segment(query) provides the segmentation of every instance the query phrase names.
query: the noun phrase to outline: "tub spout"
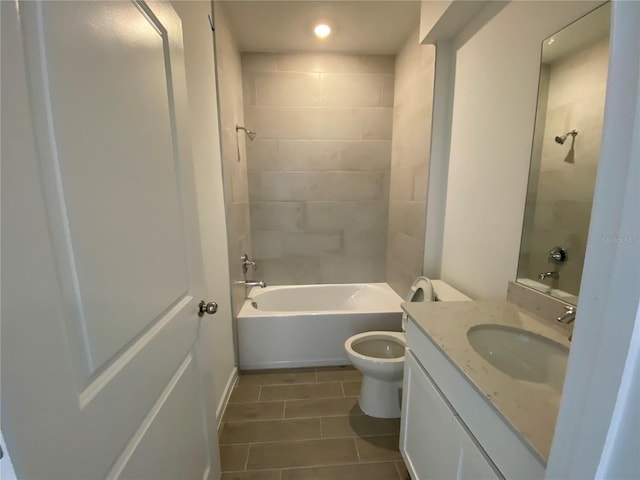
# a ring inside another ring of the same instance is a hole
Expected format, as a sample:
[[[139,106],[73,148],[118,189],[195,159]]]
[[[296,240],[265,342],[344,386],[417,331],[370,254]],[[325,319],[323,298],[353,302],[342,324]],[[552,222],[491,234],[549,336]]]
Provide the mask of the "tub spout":
[[[265,282],[264,281],[256,280],[246,280],[243,282],[246,287],[251,287],[258,286],[262,288],[264,288],[267,286]]]
[[[538,277],[540,280],[544,280],[547,278],[559,279],[559,273],[555,271],[552,272],[540,273]]]

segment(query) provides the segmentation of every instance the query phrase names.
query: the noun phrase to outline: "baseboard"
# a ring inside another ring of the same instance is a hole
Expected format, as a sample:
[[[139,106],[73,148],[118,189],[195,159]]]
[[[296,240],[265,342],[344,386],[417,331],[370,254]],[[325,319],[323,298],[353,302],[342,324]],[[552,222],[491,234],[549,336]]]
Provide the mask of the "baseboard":
[[[276,361],[255,363],[244,363],[240,365],[242,370],[256,370],[275,369],[298,368],[326,367],[331,366],[339,366],[350,365],[349,359],[345,357],[343,358],[333,359],[311,360]]]
[[[222,418],[232,392],[238,378],[238,371],[237,367],[234,367],[229,377],[222,396],[219,403],[216,411],[217,425],[219,430],[222,422]]]

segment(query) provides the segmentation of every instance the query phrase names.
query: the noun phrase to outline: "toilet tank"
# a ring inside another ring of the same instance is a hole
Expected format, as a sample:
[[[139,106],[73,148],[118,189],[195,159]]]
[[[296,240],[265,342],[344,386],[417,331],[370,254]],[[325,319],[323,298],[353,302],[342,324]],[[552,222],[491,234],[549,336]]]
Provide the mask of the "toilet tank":
[[[472,299],[441,280],[431,280],[436,296],[436,301],[471,301]]]

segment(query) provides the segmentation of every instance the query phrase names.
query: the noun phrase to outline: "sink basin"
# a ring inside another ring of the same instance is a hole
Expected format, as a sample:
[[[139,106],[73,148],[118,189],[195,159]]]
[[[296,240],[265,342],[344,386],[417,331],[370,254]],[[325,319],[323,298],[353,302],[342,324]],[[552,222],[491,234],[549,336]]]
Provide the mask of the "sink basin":
[[[468,330],[467,335],[469,341],[474,350],[487,361],[504,373],[515,379],[547,385],[557,392],[561,393],[565,375],[569,349],[566,347],[547,338],[525,330],[501,325],[487,324],[472,327]]]

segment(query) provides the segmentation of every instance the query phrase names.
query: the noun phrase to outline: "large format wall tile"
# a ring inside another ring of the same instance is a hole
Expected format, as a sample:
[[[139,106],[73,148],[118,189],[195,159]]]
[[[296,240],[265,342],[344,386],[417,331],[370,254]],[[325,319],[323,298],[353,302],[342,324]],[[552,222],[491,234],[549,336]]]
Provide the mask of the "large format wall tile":
[[[380,226],[386,227],[387,205],[386,200],[372,201],[333,201],[314,201],[305,203],[305,217],[307,228],[316,229],[365,229]]]
[[[384,200],[387,190],[386,182],[388,178],[387,172],[342,172],[338,171],[330,172],[270,171],[258,173],[259,179],[256,185],[251,185],[258,190],[251,193],[251,201],[306,201],[330,199],[335,200]]]
[[[281,106],[285,105],[298,106],[315,106],[320,105],[320,76],[316,73],[295,73],[273,72],[263,72],[254,74],[253,83],[256,93],[256,105],[272,105]]]
[[[318,72],[321,73],[389,73],[394,74],[394,56],[368,55],[328,54],[280,54],[276,56],[276,67],[278,71]]]
[[[321,103],[324,106],[343,107],[375,107],[380,106],[381,101],[383,76],[378,75],[345,73],[324,73],[320,75],[322,88],[321,95]]]
[[[409,38],[396,59],[396,76],[395,81],[391,172],[390,180],[388,232],[386,263],[386,280],[399,295],[404,297],[414,279],[421,274],[424,258],[425,220],[431,139],[431,124],[433,97],[435,50],[433,46],[423,46],[418,43],[417,29]]]
[[[385,256],[386,251],[394,87],[394,57],[370,55],[300,54],[266,54],[251,53],[243,55],[243,80],[246,126],[258,133],[257,140],[247,145],[248,186],[251,209],[252,244],[259,267],[258,275],[269,284],[289,284],[371,282],[384,280]]]
[[[237,315],[245,299],[245,287],[235,282],[243,279],[239,258],[244,253],[251,254],[251,240],[249,210],[249,190],[247,180],[247,161],[245,136],[236,130],[236,125],[244,124],[241,57],[233,38],[224,8],[219,2],[214,6],[216,22],[216,62],[219,87],[219,98],[221,141],[221,150],[223,162],[223,178],[227,219],[227,233],[228,237],[230,274],[232,282],[231,294],[234,318]],[[249,92],[249,101],[256,96]]]

